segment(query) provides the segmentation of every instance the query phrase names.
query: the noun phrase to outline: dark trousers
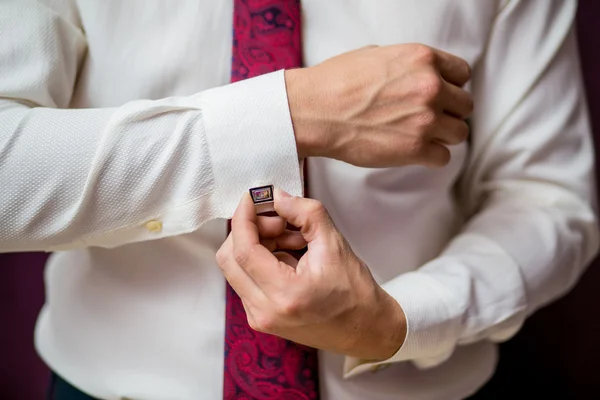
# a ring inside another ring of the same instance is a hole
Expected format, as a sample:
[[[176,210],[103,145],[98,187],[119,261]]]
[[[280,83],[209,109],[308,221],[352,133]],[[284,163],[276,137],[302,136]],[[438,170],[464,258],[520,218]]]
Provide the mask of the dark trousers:
[[[99,400],[89,396],[75,388],[54,373],[51,378],[51,382],[48,391],[46,400]],[[498,400],[500,399],[491,393],[487,393],[485,387],[481,392],[465,400]]]
[[[72,386],[56,374],[52,374],[50,384],[48,388],[46,400],[99,400],[91,397]]]

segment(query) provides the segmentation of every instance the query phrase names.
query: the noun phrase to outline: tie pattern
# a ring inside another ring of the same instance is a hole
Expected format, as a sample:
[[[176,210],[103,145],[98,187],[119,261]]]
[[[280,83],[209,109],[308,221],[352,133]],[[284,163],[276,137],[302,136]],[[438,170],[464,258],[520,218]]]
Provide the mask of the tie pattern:
[[[317,355],[316,350],[270,335],[257,332],[249,327],[242,301],[228,283],[226,293],[225,365],[224,376],[224,400],[316,400],[319,396],[318,392]],[[232,69],[232,83],[237,81],[282,69],[296,68],[302,66],[300,0],[234,0],[234,23]]]
[[[300,0],[234,0],[233,48],[232,61],[232,82],[242,80],[278,70],[298,67],[302,66]]]

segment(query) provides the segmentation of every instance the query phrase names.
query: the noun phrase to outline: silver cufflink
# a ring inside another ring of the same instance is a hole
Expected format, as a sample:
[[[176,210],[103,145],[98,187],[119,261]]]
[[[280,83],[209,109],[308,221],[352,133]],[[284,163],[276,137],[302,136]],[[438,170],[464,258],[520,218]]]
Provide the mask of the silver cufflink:
[[[259,205],[265,203],[274,202],[274,190],[273,185],[266,185],[268,186],[263,186],[249,189],[250,194],[255,205]]]

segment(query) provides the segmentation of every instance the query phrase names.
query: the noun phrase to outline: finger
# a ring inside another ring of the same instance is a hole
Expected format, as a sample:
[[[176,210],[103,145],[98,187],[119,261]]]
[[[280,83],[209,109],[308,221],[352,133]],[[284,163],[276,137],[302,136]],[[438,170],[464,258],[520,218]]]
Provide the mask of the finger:
[[[315,240],[319,234],[335,228],[326,210],[322,204],[316,200],[292,196],[280,189],[275,189],[274,207],[277,213],[293,225],[299,228],[305,240],[309,243]]]
[[[235,260],[264,292],[270,287],[285,285],[289,273],[294,271],[288,267],[289,272],[281,268],[280,264],[270,251],[265,247],[260,244],[258,232],[256,211],[250,195],[246,193],[241,200],[233,216],[231,225],[232,227],[231,233],[233,244],[233,254]]]
[[[256,296],[260,290],[251,277],[238,265],[233,256],[233,244],[232,235],[230,234],[217,253],[216,257],[217,263],[221,269],[225,278],[236,292],[241,298],[249,298],[252,296]]]
[[[275,240],[276,239],[272,239],[268,238],[270,239],[260,239],[260,244],[266,248],[267,248],[268,251],[273,252],[277,249],[277,244]]]
[[[443,81],[443,89],[440,98],[440,104],[444,111],[459,118],[465,119],[469,117],[473,110],[473,100],[471,94],[459,87],[445,81]]]
[[[434,48],[434,50],[436,57],[437,65],[440,71],[441,76],[447,81],[460,87],[470,80],[471,76],[471,69],[468,63],[464,59],[443,51]]]
[[[285,230],[287,223],[282,217],[276,216],[257,216],[257,225],[260,238],[272,238],[281,235]]]
[[[307,246],[307,242],[299,231],[287,230],[280,235],[274,238],[270,238],[260,239],[260,243],[270,251],[273,252],[278,249],[285,250],[301,250]]]
[[[274,254],[275,256],[278,260],[286,265],[290,266],[294,268],[298,265],[299,261],[294,257],[288,253],[284,252],[275,252]]]
[[[425,146],[421,156],[417,163],[428,167],[432,167],[436,168],[446,166],[449,162],[451,157],[450,152],[448,148],[442,144],[432,141]]]
[[[255,245],[259,244],[258,216],[257,216],[255,207],[249,194],[246,192],[240,201],[236,210],[231,220],[231,231],[234,244],[234,250],[245,248],[250,248]]]
[[[303,236],[301,232],[297,231],[287,230],[279,236],[274,239],[276,243],[278,249],[289,250],[300,250],[306,247],[308,243]]]
[[[446,145],[456,145],[465,141],[469,134],[469,127],[466,121],[444,113],[438,118],[438,122],[436,125],[436,130],[433,132],[432,137],[441,144]]]

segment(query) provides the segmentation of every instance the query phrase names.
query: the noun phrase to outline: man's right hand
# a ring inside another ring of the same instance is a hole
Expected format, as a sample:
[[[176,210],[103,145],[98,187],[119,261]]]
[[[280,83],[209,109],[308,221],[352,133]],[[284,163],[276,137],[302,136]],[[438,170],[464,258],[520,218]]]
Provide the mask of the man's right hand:
[[[458,144],[466,140],[469,130],[465,120],[471,114],[473,106],[472,96],[461,87],[470,79],[471,71],[467,62],[453,55],[419,44],[402,44],[381,47],[371,46],[339,55],[312,67],[285,71],[290,109],[300,158],[315,156],[332,158],[363,167],[389,167],[416,164],[439,167],[447,164],[451,158],[447,146]]]

